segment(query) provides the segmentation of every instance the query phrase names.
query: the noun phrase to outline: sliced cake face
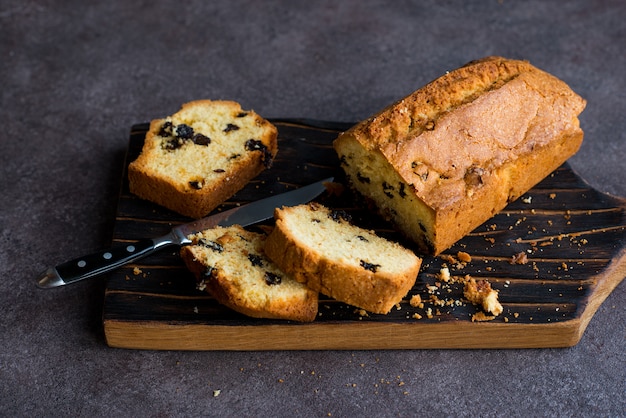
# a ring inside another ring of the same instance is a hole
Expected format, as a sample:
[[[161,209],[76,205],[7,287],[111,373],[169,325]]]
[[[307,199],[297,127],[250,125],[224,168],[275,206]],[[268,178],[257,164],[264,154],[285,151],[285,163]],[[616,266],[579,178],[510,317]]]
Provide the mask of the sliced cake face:
[[[254,113],[245,111],[230,102],[212,102],[207,106],[185,106],[182,110],[170,117],[163,119],[154,126],[159,129],[152,137],[152,150],[156,155],[150,166],[161,176],[181,189],[198,190],[215,181],[223,180],[241,165],[249,164],[252,159],[260,159],[265,167],[270,167],[276,150],[272,139],[273,127]]]
[[[394,221],[402,232],[420,245],[423,251],[432,254],[440,253],[535,185],[577,151],[583,138],[577,115],[585,108],[585,101],[560,80],[534,67],[527,62],[490,57],[451,71],[339,136],[334,144],[344,170],[355,189],[374,202],[380,213]]]
[[[309,204],[283,209],[283,215],[279,218],[282,223],[281,227],[289,231],[301,246],[333,263],[344,265],[367,272],[385,274],[400,274],[414,266],[416,257],[408,250],[395,243],[378,236],[374,232],[352,225],[344,212],[334,211],[317,204]]]
[[[265,256],[264,249],[265,235],[248,231],[238,226],[206,230],[191,236],[193,245],[182,248],[181,254],[187,266],[196,276],[198,289],[209,292],[221,303],[237,311],[253,317],[296,320],[306,322],[314,320],[317,312],[318,302],[317,294],[282,271]]]
[[[411,251],[394,242],[388,241],[372,232],[353,225],[346,219],[344,213],[333,211],[319,204],[313,203],[276,210],[276,226],[266,241],[266,253],[282,270],[292,273],[295,278],[313,289],[338,300],[375,313],[386,313],[403,298],[415,282],[422,261]]]
[[[184,215],[196,218],[202,217],[246,185],[249,181],[265,169],[270,167],[277,152],[277,128],[252,111],[243,111],[238,103],[227,101],[211,101],[205,100],[187,103],[176,113],[166,118],[152,121],[140,156],[129,165],[129,183],[131,191],[140,197],[154,202]]]

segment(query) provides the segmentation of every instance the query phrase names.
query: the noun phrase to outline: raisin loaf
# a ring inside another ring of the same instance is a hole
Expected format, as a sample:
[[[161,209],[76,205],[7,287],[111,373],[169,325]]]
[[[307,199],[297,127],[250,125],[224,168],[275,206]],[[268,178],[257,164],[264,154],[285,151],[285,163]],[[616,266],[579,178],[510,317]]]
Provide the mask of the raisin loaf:
[[[531,188],[559,166],[579,149],[583,136],[578,117],[587,103],[562,81],[526,62],[498,57],[489,57],[468,64],[444,75],[338,136],[333,144],[352,187],[370,200],[381,214],[396,224],[401,231],[420,245],[422,251],[435,255],[443,251]]]
[[[353,225],[339,212],[332,211],[319,204],[309,204],[275,210],[276,226],[268,237],[265,246],[266,254],[283,270],[293,275],[295,279],[311,288],[335,299],[375,313],[385,314],[404,297],[414,284],[422,261],[414,253],[395,243],[378,236],[372,232]]]
[[[164,119],[153,120],[147,133],[141,154],[129,167],[128,171],[130,191],[142,198],[153,202],[186,216],[197,218],[204,216],[243,187],[262,171],[270,166],[277,152],[277,129],[270,123],[252,111],[243,111],[237,102],[200,100],[184,104],[178,112]]]
[[[198,289],[205,290],[223,305],[246,315],[259,318],[284,319],[306,322],[314,321],[318,307],[318,293],[311,290],[280,270],[264,254],[263,249],[266,235],[245,230],[239,226],[232,226],[227,228],[220,227],[203,231],[191,236],[193,244],[182,248],[181,255],[187,267],[196,276]]]

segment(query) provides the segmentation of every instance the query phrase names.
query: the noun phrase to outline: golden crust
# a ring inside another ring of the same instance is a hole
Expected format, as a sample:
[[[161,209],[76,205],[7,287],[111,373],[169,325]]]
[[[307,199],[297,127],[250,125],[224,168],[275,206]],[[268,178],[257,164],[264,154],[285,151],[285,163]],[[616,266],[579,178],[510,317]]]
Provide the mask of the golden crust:
[[[252,111],[243,111],[238,103],[230,101],[199,100],[184,104],[180,110],[168,118],[153,120],[147,133],[141,155],[129,165],[128,173],[131,192],[144,199],[151,201],[183,215],[195,218],[203,217],[220,204],[241,189],[252,179],[270,165],[277,152],[277,128]],[[200,144],[190,138],[184,139],[177,138],[176,134],[164,134],[163,127],[168,122],[175,127],[183,124],[192,127],[194,135],[201,134],[210,140],[209,144]],[[246,147],[247,140],[257,141],[254,147]]]
[[[438,254],[528,190],[560,165],[578,150],[583,138],[577,116],[584,109],[585,101],[573,92],[565,83],[525,62],[497,57],[490,57],[468,64],[446,74],[340,135],[333,144],[355,189],[374,200],[381,212],[389,216],[407,235],[423,246],[426,252]],[[358,162],[369,158],[375,167],[373,177],[363,174]],[[386,193],[375,193],[373,184],[377,182],[387,186]]]
[[[373,232],[364,230],[351,225],[347,221],[335,218],[331,219],[329,210],[321,205],[315,203],[296,207],[277,209],[275,213],[276,226],[266,240],[265,252],[282,270],[292,274],[295,279],[313,289],[338,300],[374,313],[386,314],[405,296],[414,284],[422,261],[408,250],[399,245],[375,236]],[[323,237],[309,239],[305,238],[317,235],[316,229],[322,230]],[[305,230],[309,229],[310,234],[295,230],[294,225]],[[371,247],[366,253],[362,252],[367,246]],[[339,253],[344,255],[338,258]]]

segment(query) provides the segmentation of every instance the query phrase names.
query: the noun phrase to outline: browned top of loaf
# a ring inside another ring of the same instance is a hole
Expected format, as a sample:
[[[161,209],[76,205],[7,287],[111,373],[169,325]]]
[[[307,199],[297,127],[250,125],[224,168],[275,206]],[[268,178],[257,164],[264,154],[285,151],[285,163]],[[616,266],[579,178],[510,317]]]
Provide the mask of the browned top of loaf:
[[[476,176],[492,171],[506,162],[514,161],[518,156],[567,136],[581,133],[577,117],[587,103],[569,88],[564,82],[524,61],[506,59],[499,57],[489,57],[468,64],[444,75],[342,134],[351,136],[368,150],[381,152],[405,181],[413,187],[417,196],[434,208],[441,208],[465,196],[466,189],[476,181]]]

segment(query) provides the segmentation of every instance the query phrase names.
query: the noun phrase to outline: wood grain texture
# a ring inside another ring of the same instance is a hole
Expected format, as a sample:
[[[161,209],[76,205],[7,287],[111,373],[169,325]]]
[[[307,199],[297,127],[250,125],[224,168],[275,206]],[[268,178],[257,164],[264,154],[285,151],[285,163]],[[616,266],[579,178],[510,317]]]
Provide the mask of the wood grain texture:
[[[111,347],[174,350],[264,350],[506,348],[566,347],[576,345],[599,306],[626,275],[626,200],[606,195],[591,188],[565,164],[527,193],[438,257],[426,257],[414,287],[400,304],[387,315],[365,314],[359,310],[321,295],[318,318],[311,324],[249,318],[223,307],[208,295],[195,290],[194,278],[185,268],[176,251],[164,251],[114,272],[108,277],[103,316],[106,340]],[[344,179],[331,141],[351,124],[305,120],[273,120],[279,131],[279,152],[273,166],[216,210],[221,210],[295,188],[333,175],[340,183]],[[175,225],[189,220],[131,195],[124,171],[114,233],[114,245],[162,235]],[[479,309],[463,300],[463,284],[441,282],[438,271],[445,265],[457,279],[469,275],[477,279],[487,279],[498,292],[505,312],[488,322],[473,322],[472,317]],[[322,195],[319,202],[350,212],[355,223],[411,247],[392,227],[368,210],[357,197],[347,192],[339,196]],[[132,127],[125,167],[138,155],[148,124]],[[456,256],[460,250],[472,256],[470,263],[458,263],[447,256]],[[527,263],[512,264],[513,255],[526,254]],[[413,307],[408,301],[414,295],[419,295],[424,306]]]

